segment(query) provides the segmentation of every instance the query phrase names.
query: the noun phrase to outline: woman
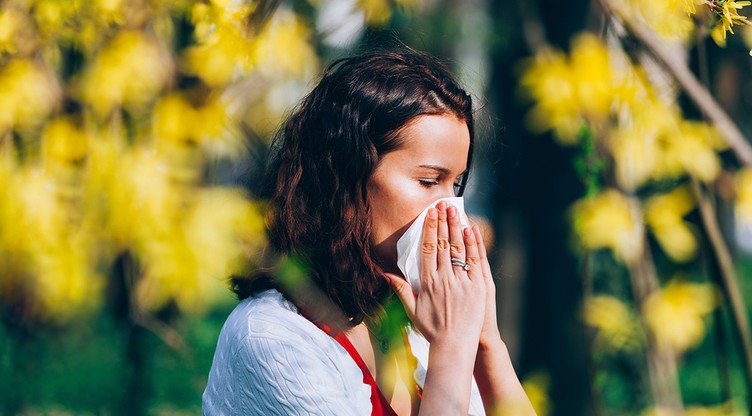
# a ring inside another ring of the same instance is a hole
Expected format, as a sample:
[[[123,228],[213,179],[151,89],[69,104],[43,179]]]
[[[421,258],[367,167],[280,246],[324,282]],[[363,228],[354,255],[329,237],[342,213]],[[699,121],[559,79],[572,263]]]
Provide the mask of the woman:
[[[242,300],[223,326],[203,402],[204,414],[309,414],[336,415],[397,414],[468,414],[475,384],[487,413],[508,410],[520,415],[533,412],[514,372],[496,322],[495,289],[479,228],[461,228],[457,207],[440,202],[428,210],[422,237],[420,291],[416,295],[397,268],[396,242],[418,215],[438,199],[462,194],[473,151],[473,119],[471,97],[456,84],[446,68],[428,55],[406,49],[377,51],[335,62],[285,125],[274,144],[265,182],[272,204],[269,233],[272,246],[280,253],[302,261],[308,268],[309,284],[293,281],[289,267],[246,280],[235,280],[235,291]],[[415,363],[403,338],[383,331],[398,313],[385,307],[392,291],[397,295],[412,326],[431,344],[425,377],[413,376]]]

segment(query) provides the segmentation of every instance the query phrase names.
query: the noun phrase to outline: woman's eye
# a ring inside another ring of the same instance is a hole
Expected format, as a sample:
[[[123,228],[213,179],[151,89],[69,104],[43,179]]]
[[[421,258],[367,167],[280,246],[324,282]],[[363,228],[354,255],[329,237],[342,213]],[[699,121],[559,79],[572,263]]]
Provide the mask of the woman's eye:
[[[426,187],[430,187],[435,186],[439,184],[438,180],[419,180],[419,182],[422,186]]]

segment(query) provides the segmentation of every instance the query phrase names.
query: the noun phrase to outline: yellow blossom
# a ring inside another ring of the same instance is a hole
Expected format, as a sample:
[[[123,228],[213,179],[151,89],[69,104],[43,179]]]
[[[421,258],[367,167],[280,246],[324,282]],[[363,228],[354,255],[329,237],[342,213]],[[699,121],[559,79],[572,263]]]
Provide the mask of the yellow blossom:
[[[153,134],[161,149],[167,153],[175,150],[172,145],[183,145],[187,143],[199,143],[212,155],[232,157],[242,154],[243,141],[242,136],[231,128],[232,123],[225,105],[218,99],[210,99],[201,106],[195,109],[185,98],[177,94],[170,94],[159,101],[155,107],[153,123]]]
[[[139,282],[137,289],[138,300],[143,307],[150,310],[158,309],[173,299],[182,310],[188,312],[200,312],[219,298],[227,297],[226,276],[242,270],[243,261],[249,257],[249,250],[258,249],[263,241],[263,221],[260,212],[240,194],[230,190],[210,189],[202,191],[192,209],[186,213],[185,222],[174,230],[176,234],[150,237],[143,245],[140,252],[144,261],[145,275]]]
[[[171,78],[173,67],[167,51],[157,40],[143,33],[123,31],[104,49],[100,52],[85,74],[81,87],[82,98],[101,116],[106,116],[116,107],[123,105],[142,107],[152,100],[167,84]]]
[[[607,117],[613,102],[614,88],[617,78],[611,67],[609,51],[602,41],[592,34],[585,33],[578,36],[573,40],[570,61],[572,78],[581,110],[588,120],[596,121]]]
[[[185,61],[187,69],[199,76],[207,83],[212,86],[218,86],[230,82],[233,78],[251,67],[250,56],[252,46],[250,40],[246,39],[241,28],[232,25],[222,24],[214,27],[198,45],[188,48],[185,53]]]
[[[665,287],[651,294],[645,302],[643,311],[645,316],[645,322],[655,337],[657,343],[660,347],[669,349],[675,353],[680,354],[698,344],[705,335],[705,325],[703,318],[715,308],[717,301],[714,287],[708,283],[693,283],[685,282],[675,278],[670,281]]]
[[[0,8],[0,53],[16,54],[20,49],[27,51],[33,47],[33,33],[29,29],[29,20],[26,14],[20,10],[14,7]]]
[[[72,220],[71,206],[64,203],[52,177],[42,170],[25,168],[15,172],[5,183],[9,191],[13,192],[13,198],[4,200],[0,212],[0,226],[10,239],[0,239],[0,250],[12,253],[22,261],[5,263],[2,272],[27,277],[15,283],[25,288],[26,304],[24,312],[32,318],[62,322],[68,320],[97,306],[101,297],[102,279],[93,270],[89,241]]]
[[[387,0],[358,0],[357,4],[364,11],[366,22],[371,25],[382,25],[388,22],[392,13],[391,7],[391,2]]]
[[[583,317],[586,324],[597,330],[596,345],[611,350],[627,350],[632,351],[641,345],[641,337],[637,318],[625,303],[614,297],[605,295],[598,295],[586,299],[583,312]]]
[[[695,10],[694,5],[700,3],[693,0],[628,0],[629,9],[627,9],[629,14],[632,18],[637,19],[647,25],[661,36],[670,40],[674,40],[686,42],[689,38],[694,26],[692,19],[688,12]]]
[[[312,46],[310,29],[294,13],[280,9],[264,27],[253,43],[251,62],[258,67],[261,73],[268,77],[277,77],[282,76],[300,78],[311,77],[319,65],[317,55]]]
[[[642,221],[638,203],[634,200],[615,190],[608,190],[597,196],[578,201],[573,207],[574,221],[574,229],[584,247],[588,249],[608,248],[612,250],[616,258],[628,263],[634,262],[642,255],[644,242]]]
[[[521,82],[536,102],[536,105],[527,116],[527,125],[534,131],[554,130],[556,138],[564,144],[575,144],[579,130],[584,122],[588,122],[595,127],[609,116],[621,75],[614,71],[611,65],[608,49],[598,38],[590,34],[583,34],[573,40],[571,58],[567,59],[560,51],[546,50],[537,54],[526,66]]]
[[[32,128],[43,122],[58,105],[61,95],[60,88],[55,78],[42,66],[31,60],[13,60],[0,70],[0,132],[16,126],[23,128]]]
[[[584,121],[578,109],[575,88],[571,80],[572,76],[565,55],[558,51],[548,49],[538,53],[528,64],[520,81],[522,86],[527,90],[536,103],[534,107],[526,117],[526,125],[531,131],[540,133],[553,129],[556,138],[563,144],[571,145],[577,143],[577,135]]]
[[[714,181],[720,172],[721,168],[720,160],[715,150],[725,149],[725,143],[715,129],[705,123],[697,122],[682,121],[679,125],[677,133],[667,139],[667,158],[673,157],[679,162],[684,171],[706,183]]]
[[[744,168],[737,173],[736,180],[736,197],[734,207],[735,218],[741,223],[752,227],[752,168]]]
[[[726,44],[726,36],[727,32],[734,34],[733,25],[744,24],[746,17],[739,14],[738,10],[741,10],[744,6],[749,6],[752,2],[748,1],[730,1],[718,2],[716,5],[721,10],[716,12],[719,17],[719,22],[716,24],[711,32],[711,36],[716,43],[723,48]]]
[[[659,131],[655,124],[641,123],[630,128],[622,128],[615,131],[611,140],[615,166],[615,172],[618,183],[625,189],[631,191],[636,189],[645,183],[654,176],[662,154],[658,141]]]
[[[696,12],[696,6],[705,4],[705,0],[684,0],[684,5],[685,9],[688,14],[695,14]]]
[[[668,193],[652,197],[645,202],[645,218],[646,222],[667,254],[676,262],[686,262],[695,256],[697,249],[697,241],[690,228],[682,218],[695,207],[695,201],[690,191],[685,187],[680,187]]]
[[[550,378],[547,373],[540,371],[536,371],[526,377],[521,383],[523,388],[535,411],[538,416],[546,416],[551,414],[551,401],[548,393],[550,386]],[[499,411],[494,412],[495,415],[506,414],[518,414],[525,411],[525,407],[522,407],[515,412],[513,407],[509,409],[505,407]]]
[[[69,118],[61,117],[50,121],[43,132],[42,138],[45,157],[55,160],[67,163],[73,163],[82,161],[86,156],[88,149],[88,138],[86,134],[77,128]]]

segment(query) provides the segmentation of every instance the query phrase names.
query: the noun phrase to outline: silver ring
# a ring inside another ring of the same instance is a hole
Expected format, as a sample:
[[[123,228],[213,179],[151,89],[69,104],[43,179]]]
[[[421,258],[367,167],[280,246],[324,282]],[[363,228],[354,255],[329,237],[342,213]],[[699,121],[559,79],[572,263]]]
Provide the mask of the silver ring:
[[[462,268],[463,270],[468,271],[470,270],[470,265],[466,262],[458,258],[451,258],[451,262],[453,266],[458,266]]]

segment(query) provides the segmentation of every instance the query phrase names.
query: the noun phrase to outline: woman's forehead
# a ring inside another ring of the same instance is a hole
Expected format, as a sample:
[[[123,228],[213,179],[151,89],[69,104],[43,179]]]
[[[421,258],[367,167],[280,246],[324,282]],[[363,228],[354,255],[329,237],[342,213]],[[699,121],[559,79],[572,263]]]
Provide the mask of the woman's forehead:
[[[469,131],[465,122],[452,115],[424,115],[418,117],[414,120],[401,131],[402,145],[394,152],[399,152],[403,158],[411,160],[415,167],[430,167],[447,169],[453,172],[460,173],[465,170],[466,166],[470,143]]]

